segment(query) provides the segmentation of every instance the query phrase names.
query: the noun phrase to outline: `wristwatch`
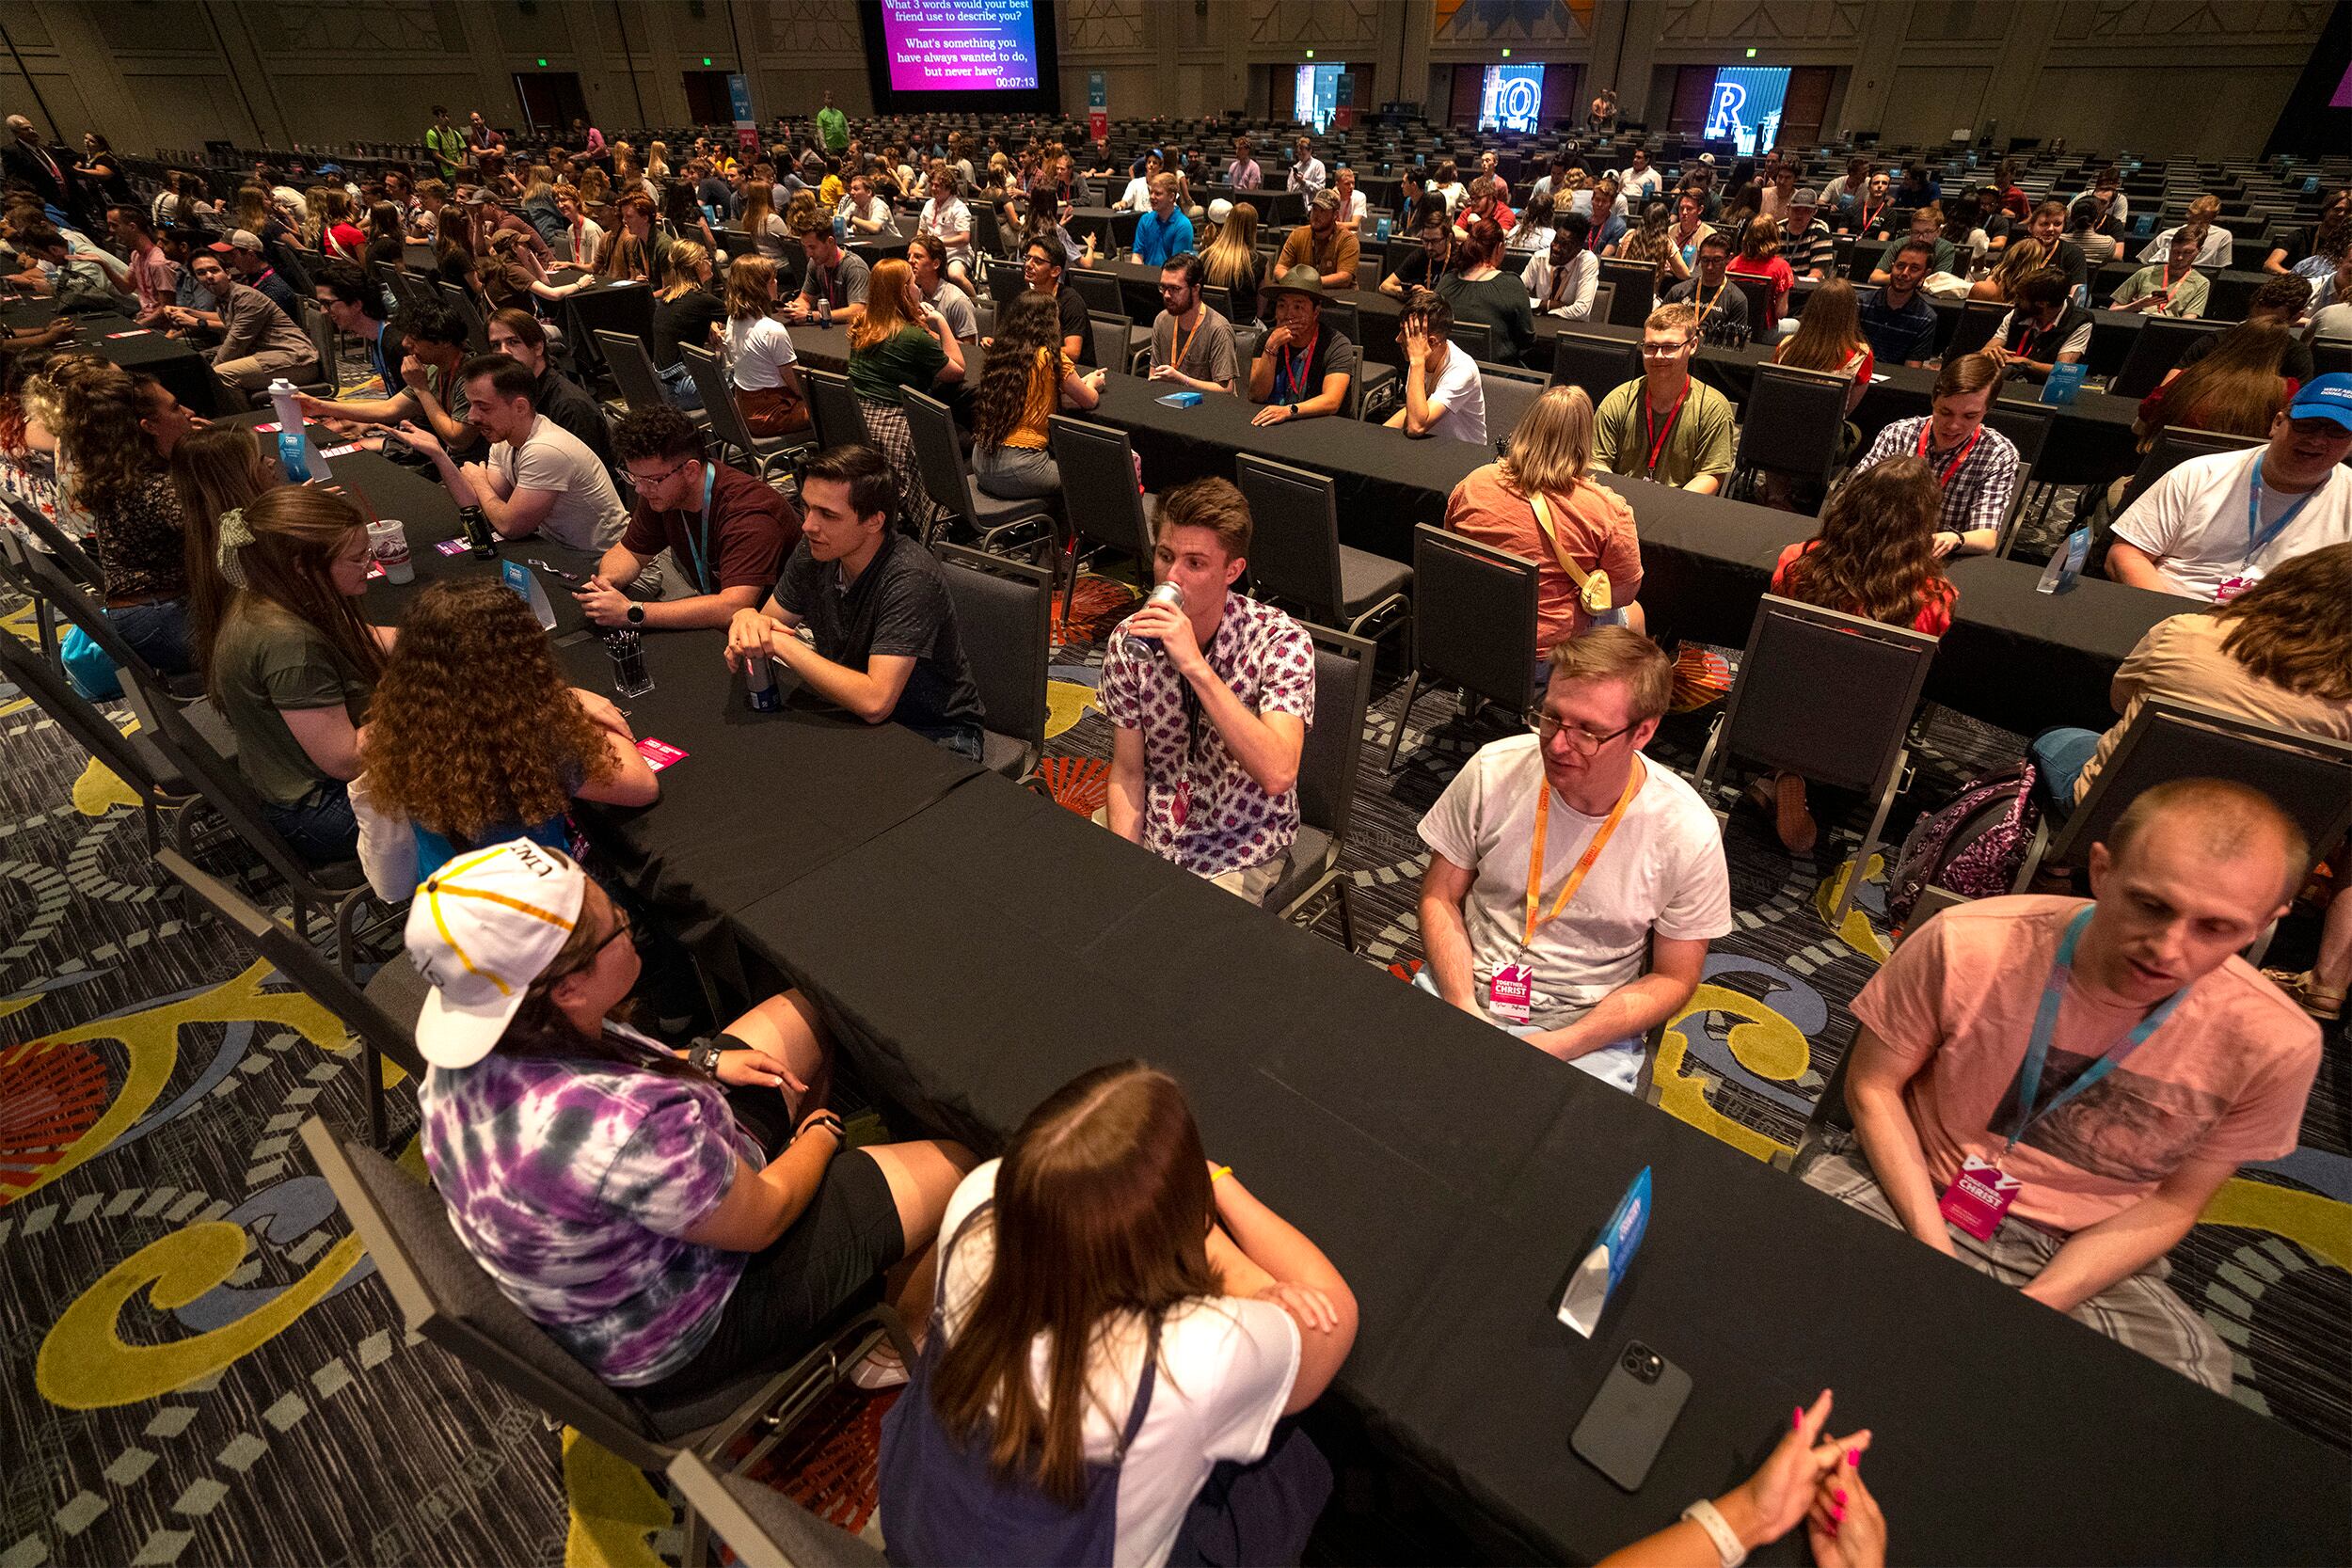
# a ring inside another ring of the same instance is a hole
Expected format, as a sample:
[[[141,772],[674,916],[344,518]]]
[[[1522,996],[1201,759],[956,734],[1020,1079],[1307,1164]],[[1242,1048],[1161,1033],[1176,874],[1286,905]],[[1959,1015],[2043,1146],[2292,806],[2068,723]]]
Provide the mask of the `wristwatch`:
[[[633,626],[642,624],[645,617],[644,607],[640,603],[632,602],[628,605],[625,613],[627,621]]]
[[[716,1076],[721,1047],[708,1039],[699,1039],[690,1046],[687,1055],[689,1063],[698,1070]]]

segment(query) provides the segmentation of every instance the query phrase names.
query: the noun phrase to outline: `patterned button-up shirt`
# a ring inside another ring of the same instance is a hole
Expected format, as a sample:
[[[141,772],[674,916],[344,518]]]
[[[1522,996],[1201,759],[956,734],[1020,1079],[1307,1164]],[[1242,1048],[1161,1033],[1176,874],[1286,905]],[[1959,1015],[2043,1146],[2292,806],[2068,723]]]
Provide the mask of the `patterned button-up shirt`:
[[[1141,732],[1145,753],[1144,847],[1203,878],[1257,865],[1284,856],[1296,834],[1300,818],[1296,790],[1270,797],[1246,771],[1163,653],[1120,626],[1111,637],[1100,682],[1098,697],[1115,726]],[[1229,594],[1206,659],[1245,706],[1261,715],[1285,712],[1312,724],[1315,685],[1313,643],[1287,614],[1237,594]]]
[[[1930,451],[1924,455],[1942,484],[1939,528],[1949,532],[1999,528],[2007,515],[2018,478],[2018,451],[2005,435],[1983,426],[1980,438],[1954,470],[1946,475],[1962,450]],[[1853,467],[1856,473],[1897,456],[1919,456],[1921,436],[1931,421],[1922,415],[1885,425],[1862,460]]]

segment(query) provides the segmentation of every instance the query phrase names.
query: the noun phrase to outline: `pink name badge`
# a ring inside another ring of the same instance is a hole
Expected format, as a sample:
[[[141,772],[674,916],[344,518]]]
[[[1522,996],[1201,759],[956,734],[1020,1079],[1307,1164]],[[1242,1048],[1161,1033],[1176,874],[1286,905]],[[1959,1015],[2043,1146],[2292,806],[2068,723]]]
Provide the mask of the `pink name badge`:
[[[253,427],[257,434],[266,435],[278,433],[281,427],[278,423],[271,422],[259,424]]]
[[[1509,964],[1497,971],[1489,984],[1489,1011],[1496,1019],[1512,1023],[1524,1023],[1532,1013],[1532,971],[1524,965]]]
[[[1969,1156],[1940,1201],[1940,1212],[1949,1222],[1979,1241],[1989,1241],[1997,1230],[2022,1184],[1994,1165]]]
[[[654,771],[658,772],[687,757],[689,753],[676,747],[651,737],[637,740],[636,749]]]
[[[106,334],[109,341],[119,340],[140,335],[150,335],[151,329],[144,328],[136,328],[128,330]]]
[[[2226,604],[2253,585],[2259,578],[2255,577],[2233,576],[2221,583],[2216,591],[2216,603]]]
[[[453,556],[464,553],[469,548],[469,542],[462,537],[439,542],[435,546],[437,552],[446,556]]]

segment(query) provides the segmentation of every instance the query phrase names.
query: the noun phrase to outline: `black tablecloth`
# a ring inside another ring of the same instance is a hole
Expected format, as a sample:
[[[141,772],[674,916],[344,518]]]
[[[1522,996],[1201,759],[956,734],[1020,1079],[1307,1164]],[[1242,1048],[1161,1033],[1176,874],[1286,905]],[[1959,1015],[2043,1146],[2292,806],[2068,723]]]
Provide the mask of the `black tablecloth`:
[[[184,406],[203,417],[232,413],[244,407],[213,373],[204,354],[185,340],[169,336],[162,328],[144,328],[130,317],[109,312],[76,312],[77,332],[56,347],[98,355],[133,372],[151,374]],[[24,299],[0,309],[0,318],[12,329],[24,330],[46,326],[56,316],[49,300]]]
[[[656,302],[653,288],[644,284],[625,281],[596,283],[559,302],[580,346],[593,343],[590,334],[596,331],[609,331],[644,341],[650,334]],[[566,267],[554,276],[559,282],[574,281],[584,275]]]
[[[771,980],[805,987],[875,1085],[992,1151],[1042,1096],[1096,1063],[1138,1055],[1180,1077],[1212,1151],[1329,1253],[1361,1306],[1360,1338],[1334,1390],[1519,1557],[1588,1560],[1661,1526],[1690,1497],[1713,1495],[1745,1476],[1780,1435],[1776,1412],[1836,1386],[1836,1430],[1876,1429],[1867,1468],[1906,1559],[1927,1561],[2340,1560],[2347,1548],[2344,1460],[1567,1068],[998,779],[983,776],[739,912],[727,924]],[[1636,1337],[1692,1373],[1696,1387],[1641,1493],[1629,1497],[1571,1454],[1565,1437],[1627,1340]],[[1657,1197],[1647,1239],[1594,1339],[1578,1338],[1552,1315],[1568,1271],[1628,1182],[1647,1164]],[[1997,1492],[1956,1481],[1954,1466],[1983,1444],[1998,1448]],[[1786,1541],[1766,1560],[1802,1560]]]

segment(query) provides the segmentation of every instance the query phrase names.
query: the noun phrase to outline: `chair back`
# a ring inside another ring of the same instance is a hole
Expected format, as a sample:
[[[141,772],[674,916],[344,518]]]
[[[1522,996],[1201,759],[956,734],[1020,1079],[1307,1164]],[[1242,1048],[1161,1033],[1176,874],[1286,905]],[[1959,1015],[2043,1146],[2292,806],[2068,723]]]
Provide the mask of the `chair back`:
[[[661,380],[642,340],[623,334],[597,329],[593,335],[630,412],[635,413],[668,405]]]
[[[1519,421],[1548,388],[1548,383],[1536,373],[1488,367],[1481,369],[1487,436],[1498,452],[1502,452]]]
[[[1236,481],[1255,524],[1248,566],[1256,597],[1284,601],[1307,610],[1309,619],[1325,624],[1346,623],[1334,482],[1327,476],[1247,452],[1236,457]]]
[[[1089,351],[1081,361],[1116,373],[1129,374],[1129,338],[1130,325],[1123,315],[1089,313],[1089,332],[1085,344]]]
[[[988,290],[1000,310],[1009,307],[1026,288],[1025,276],[1019,261],[993,260],[986,261]]]
[[[2111,395],[2139,400],[2154,389],[2179,360],[2190,343],[2200,337],[2217,336],[2233,324],[2197,320],[2182,320],[2157,315],[2145,315],[2134,338],[2131,349],[2107,388]]]
[[[1598,263],[1602,284],[1613,286],[1610,312],[1600,318],[1597,302],[1594,316],[1614,325],[1641,327],[1654,308],[1657,275],[1656,267],[1648,261],[1602,258]]]
[[[923,487],[930,500],[977,531],[969,470],[949,407],[929,395],[910,388],[904,389],[901,400]]]
[[[682,1449],[671,1461],[667,1475],[689,1507],[745,1568],[884,1568],[885,1556],[862,1538],[819,1518],[767,1481],[715,1470],[697,1451]]]
[[[1065,511],[1074,535],[1126,552],[1148,566],[1154,544],[1136,483],[1135,455],[1125,431],[1057,414],[1048,420],[1049,446],[1060,475]]]
[[[2074,864],[2088,846],[2105,839],[2128,805],[2150,787],[2183,778],[2214,778],[2244,784],[2266,796],[2300,826],[2313,856],[2328,855],[2352,823],[2352,743],[2309,736],[2158,697],[2145,701],[2070,816],[2053,836],[2048,858]]]
[[[1314,721],[1304,740],[1296,784],[1302,824],[1329,833],[1336,842],[1346,837],[1362,761],[1365,719],[1370,704],[1376,648],[1371,641],[1310,623],[1303,626],[1314,645],[1315,679]]]
[[[469,347],[473,353],[480,354],[487,350],[486,322],[477,302],[466,289],[446,280],[439,280],[437,284],[442,302],[454,311],[467,325]]]
[[[1238,330],[1240,324],[1233,322],[1232,292],[1229,286],[1205,282],[1201,287],[1201,293],[1204,304]]]
[[[412,1025],[394,1019],[296,932],[247,900],[229,884],[198,868],[173,848],[158,849],[154,860],[205,906],[254,956],[266,960],[313,1000],[337,1017],[363,1044],[397,1065],[414,1080],[421,1080],[428,1069],[416,1045]],[[409,964],[405,953],[395,953],[388,962]]]
[[[659,1470],[668,1460],[640,1412],[580,1364],[505,1296],[458,1239],[437,1193],[364,1144],[340,1141],[321,1117],[311,1117],[300,1128],[301,1139],[387,1285],[407,1328],[538,1409],[580,1432],[632,1464]]]
[[[1757,365],[1743,413],[1737,460],[1740,468],[1762,470],[1825,483],[1840,454],[1851,378],[1841,373],[1821,372],[1770,363]]]
[[[2042,404],[1997,399],[1987,410],[1985,425],[2007,437],[2016,449],[2018,464],[2017,490],[2021,495],[2028,482],[2027,476],[2039,462],[2055,421],[2056,409]]]
[[[1588,309],[1587,319],[1596,322],[1609,322],[1613,308],[1615,286],[1614,282],[1603,281],[1596,285],[1593,298]]]
[[[804,365],[803,371],[813,425],[820,448],[829,449],[850,444],[866,444],[868,439],[863,410],[845,374]]]
[[[2352,338],[2322,336],[2310,344],[2316,374],[2352,373]]]
[[[79,540],[34,505],[0,492],[1,502],[76,580],[94,589],[103,586],[103,572]]]
[[[1969,299],[1963,303],[1950,341],[1943,351],[1947,361],[1980,350],[1991,342],[2001,320],[2011,309],[2008,303],[1997,300]]]
[[[1723,721],[1721,751],[1802,775],[1823,785],[1875,794],[1903,748],[1938,641],[1931,636],[1767,594],[1761,600]]]
[[[1474,360],[1486,361],[1493,359],[1492,328],[1488,323],[1457,320],[1451,323],[1448,334],[1453,343],[1470,354]]]
[[[1107,273],[1088,268],[1073,268],[1067,274],[1091,316],[1115,316],[1123,323],[1128,320],[1128,310],[1119,279]]]
[[[1581,387],[1597,408],[1618,387],[1642,378],[1643,369],[1639,345],[1606,337],[1565,329],[1556,337],[1551,384]]]
[[[681,343],[679,352],[703,400],[711,433],[723,446],[735,448],[746,461],[755,461],[756,442],[736,401],[731,378],[716,356],[703,349]]]
[[[1536,646],[1538,566],[1533,562],[1425,524],[1414,531],[1413,561],[1416,607],[1412,619],[1414,668],[1425,678],[1461,685],[1518,713],[1526,709]]]
[[[330,388],[327,396],[330,400],[341,390],[340,357],[335,328],[324,311],[308,300],[297,299],[296,303],[301,314],[301,322],[318,357],[317,380]]]
[[[1142,213],[1138,211],[1112,212],[1109,218],[1110,248],[1120,255],[1134,250]]]
[[[187,786],[148,739],[145,750],[138,743],[143,736],[125,736],[88,700],[81,696],[39,647],[0,632],[0,673],[73,739],[145,798],[185,793]]]
[[[1047,719],[1053,591],[1053,574],[1036,564],[943,543],[931,547],[942,567],[954,610],[958,638],[967,655],[989,731],[1019,740],[1029,762],[1041,754]]]
[[[1772,287],[1770,279],[1749,274],[1728,273],[1727,278],[1740,289],[1747,302],[1749,329],[1752,338],[1762,337],[1771,331]]]
[[[2163,428],[2145,454],[2125,491],[2115,515],[2119,517],[2171,469],[2196,457],[2265,446],[2266,438],[2169,425]]]

